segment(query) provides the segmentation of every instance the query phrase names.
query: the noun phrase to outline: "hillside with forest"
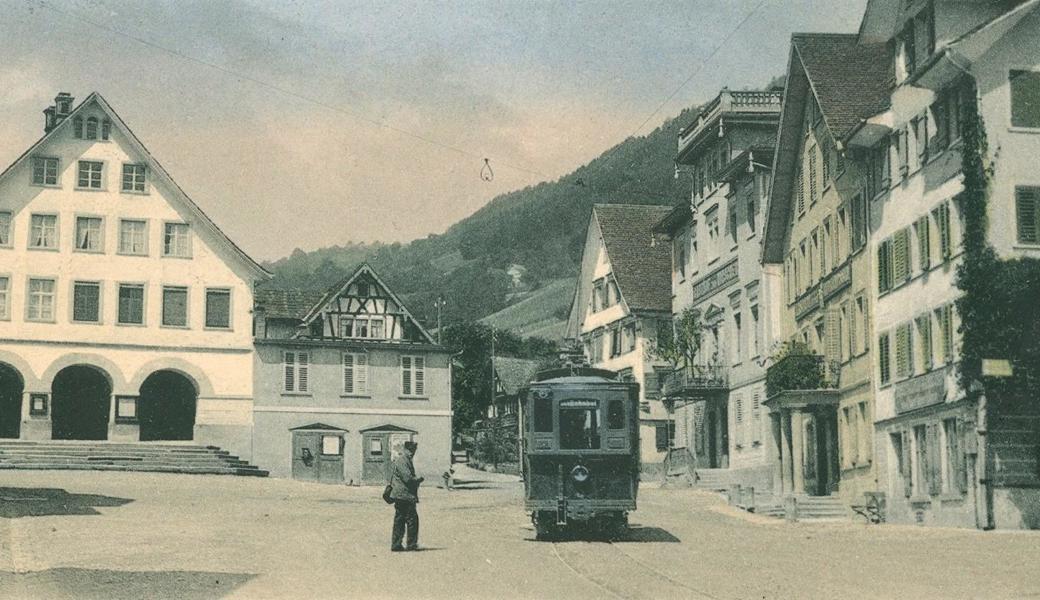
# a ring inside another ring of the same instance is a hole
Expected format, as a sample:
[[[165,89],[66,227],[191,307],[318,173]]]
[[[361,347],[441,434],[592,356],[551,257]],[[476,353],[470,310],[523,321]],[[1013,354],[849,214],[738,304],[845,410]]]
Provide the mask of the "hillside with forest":
[[[529,336],[539,329],[558,331],[550,321],[562,318],[573,287],[560,282],[576,276],[588,218],[594,203],[656,204],[671,205],[688,196],[689,178],[676,179],[673,161],[678,131],[696,117],[696,109],[687,109],[646,136],[631,137],[575,171],[552,182],[546,182],[498,196],[474,214],[450,227],[445,233],[402,244],[347,244],[306,252],[296,250],[288,257],[265,265],[276,275],[266,286],[281,288],[324,289],[350,273],[359,262],[368,261],[403,299],[415,315],[431,327],[436,325],[436,299],[444,298],[443,324],[477,321],[532,298],[537,300],[489,321]]]

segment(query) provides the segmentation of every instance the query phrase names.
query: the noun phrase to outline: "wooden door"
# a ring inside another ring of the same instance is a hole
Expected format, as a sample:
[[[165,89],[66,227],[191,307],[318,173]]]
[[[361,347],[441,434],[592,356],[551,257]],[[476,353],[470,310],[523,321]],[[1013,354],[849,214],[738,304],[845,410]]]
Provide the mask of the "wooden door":
[[[294,431],[292,441],[292,475],[294,479],[309,481],[320,481],[320,434],[315,432],[308,432]]]
[[[365,432],[363,436],[363,458],[362,479],[363,483],[372,485],[385,484],[388,479],[390,460],[389,432]]]
[[[344,469],[343,452],[344,444],[342,434],[332,432],[320,433],[320,451],[318,465],[318,479],[324,483],[340,483],[344,481]]]

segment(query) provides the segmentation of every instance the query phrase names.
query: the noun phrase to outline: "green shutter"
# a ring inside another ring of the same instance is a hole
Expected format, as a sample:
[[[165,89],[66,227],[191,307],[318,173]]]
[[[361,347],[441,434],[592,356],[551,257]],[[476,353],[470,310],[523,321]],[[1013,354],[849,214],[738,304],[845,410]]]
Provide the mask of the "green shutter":
[[[1033,244],[1040,243],[1040,224],[1038,224],[1038,206],[1040,206],[1040,187],[1017,187],[1016,192],[1016,206],[1018,242]]]

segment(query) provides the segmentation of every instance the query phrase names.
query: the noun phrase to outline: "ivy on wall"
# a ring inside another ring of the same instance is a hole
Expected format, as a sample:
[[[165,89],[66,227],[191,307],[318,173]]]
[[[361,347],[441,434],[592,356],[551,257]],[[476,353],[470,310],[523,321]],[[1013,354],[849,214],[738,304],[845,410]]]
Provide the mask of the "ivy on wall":
[[[971,389],[973,381],[982,381],[981,365],[984,358],[1009,359],[1014,367],[1014,376],[1009,378],[987,378],[985,382],[988,396],[996,400],[1039,396],[1040,389],[1040,260],[1025,258],[1000,260],[987,238],[987,207],[993,170],[983,121],[976,101],[965,103],[961,126],[963,140],[962,161],[964,191],[958,198],[963,221],[963,259],[957,270],[957,285],[963,293],[955,303],[961,319],[960,331],[962,340],[959,379],[963,389]]]

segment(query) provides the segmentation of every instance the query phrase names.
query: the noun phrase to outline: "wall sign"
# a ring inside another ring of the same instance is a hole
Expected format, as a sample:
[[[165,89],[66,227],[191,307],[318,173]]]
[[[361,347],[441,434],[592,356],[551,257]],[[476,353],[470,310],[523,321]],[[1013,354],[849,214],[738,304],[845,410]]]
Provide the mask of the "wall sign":
[[[738,267],[737,258],[733,260],[705,276],[694,284],[692,290],[692,296],[693,302],[709,297],[738,279]]]
[[[897,415],[944,402],[946,394],[946,369],[941,369],[895,384],[894,391],[895,410]]]

